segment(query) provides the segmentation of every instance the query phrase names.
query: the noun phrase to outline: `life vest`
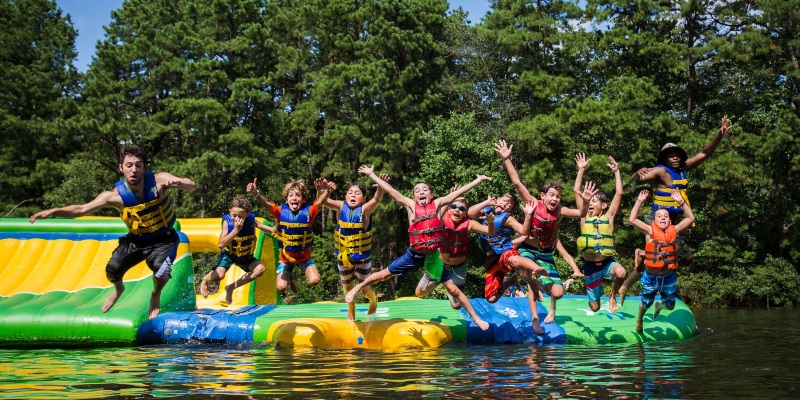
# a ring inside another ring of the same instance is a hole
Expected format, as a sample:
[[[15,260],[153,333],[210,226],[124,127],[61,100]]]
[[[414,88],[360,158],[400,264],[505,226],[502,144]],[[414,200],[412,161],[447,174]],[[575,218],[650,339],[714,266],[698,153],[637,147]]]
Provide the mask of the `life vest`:
[[[369,226],[365,227],[362,220],[363,216],[363,205],[353,208],[344,203],[340,210],[338,223],[334,233],[335,245],[334,252],[340,262],[345,266],[352,267],[351,261],[359,261],[369,259],[371,255],[371,220]]]
[[[672,179],[672,185],[668,188],[653,188],[654,199],[653,197],[652,211],[656,211],[660,209],[667,209],[670,214],[682,214],[683,211],[680,205],[673,199],[672,200],[670,189],[674,188],[679,190],[680,193],[687,205],[690,205],[686,192],[688,185],[688,174],[682,169],[676,171],[662,164],[658,164],[657,167],[662,167],[668,172]]]
[[[598,253],[607,256],[613,256],[615,240],[614,235],[612,234],[609,221],[606,216],[601,217],[587,218],[582,226],[581,234],[577,239],[577,245],[579,253]]]
[[[461,257],[466,256],[470,239],[469,230],[469,219],[467,218],[462,219],[456,227],[455,224],[452,220],[453,219],[448,217],[443,220],[445,230],[444,232],[445,244],[442,249],[442,252],[449,254],[453,257]]]
[[[494,223],[495,227],[495,234],[491,236],[484,234],[479,234],[479,245],[481,249],[485,253],[501,254],[513,247],[512,237],[514,233],[512,229],[504,225],[505,222],[510,215],[510,212],[505,212],[495,215]],[[490,206],[484,209],[484,213],[493,212],[492,207]],[[488,225],[488,222],[484,220],[481,224]]]
[[[539,246],[543,248],[554,246],[558,239],[558,232],[560,205],[550,213],[540,199],[536,204],[534,212],[532,216],[531,236],[539,240]]]
[[[256,233],[255,231],[256,227],[255,214],[251,212],[246,219],[242,228],[234,237],[230,243],[224,248],[229,252],[238,257],[246,256],[254,254],[257,241]],[[222,218],[227,224],[227,234],[234,230],[234,222],[232,216],[229,214],[225,214]]]
[[[176,219],[171,198],[167,193],[163,198],[159,198],[158,190],[156,186],[155,176],[154,172],[145,172],[143,176],[143,199],[139,200],[136,196],[125,184],[124,179],[119,181],[114,185],[125,206],[121,212],[121,218],[126,225],[130,233],[143,239],[147,239],[166,234],[172,231]]]
[[[444,226],[436,211],[436,207],[434,202],[430,202],[424,207],[415,203],[415,216],[409,228],[410,245],[412,249],[417,251],[438,249],[444,239]]]
[[[676,270],[678,267],[678,256],[677,233],[674,225],[669,225],[665,232],[654,222],[651,223],[652,237],[652,241],[646,243],[645,248],[644,264],[648,267],[657,269],[666,268],[670,270]]]
[[[281,243],[281,254],[292,263],[295,259],[286,253],[299,253],[310,248],[313,244],[313,233],[311,228],[310,213],[310,204],[303,204],[297,213],[293,213],[287,204],[282,204],[280,218],[278,222],[278,229],[276,232],[276,236]]]

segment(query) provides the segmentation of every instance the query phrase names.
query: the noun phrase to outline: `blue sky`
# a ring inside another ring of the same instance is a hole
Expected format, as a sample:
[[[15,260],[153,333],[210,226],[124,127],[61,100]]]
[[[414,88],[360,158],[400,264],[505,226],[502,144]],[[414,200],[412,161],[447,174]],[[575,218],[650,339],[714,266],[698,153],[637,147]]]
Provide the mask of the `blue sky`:
[[[121,7],[123,0],[56,0],[57,4],[65,14],[69,14],[74,26],[78,31],[78,36],[75,44],[78,55],[75,65],[78,70],[82,72],[86,71],[95,51],[96,43],[104,38],[104,26],[108,25],[111,19],[111,11]],[[469,13],[469,19],[474,23],[479,22],[489,9],[489,0],[449,0],[452,10],[460,6]]]

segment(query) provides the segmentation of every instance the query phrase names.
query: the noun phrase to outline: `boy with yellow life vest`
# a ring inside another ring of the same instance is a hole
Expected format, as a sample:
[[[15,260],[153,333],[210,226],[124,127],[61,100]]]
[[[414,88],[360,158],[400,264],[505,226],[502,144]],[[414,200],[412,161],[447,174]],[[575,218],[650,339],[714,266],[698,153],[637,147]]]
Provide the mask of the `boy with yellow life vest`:
[[[516,190],[524,201],[533,201],[536,205],[532,219],[532,225],[523,242],[519,244],[518,249],[521,256],[529,258],[548,271],[550,275],[540,277],[538,281],[532,281],[528,275],[528,271],[521,271],[521,276],[529,282],[535,282],[542,286],[541,291],[551,296],[551,306],[548,314],[545,319],[545,323],[551,323],[555,320],[556,301],[563,296],[563,287],[561,278],[556,268],[553,256],[558,240],[558,227],[562,217],[575,218],[582,218],[587,214],[589,200],[597,193],[593,182],[587,182],[584,189],[580,194],[584,201],[581,209],[568,208],[561,205],[561,197],[562,189],[560,184],[556,182],[547,183],[540,194],[541,199],[534,198],[521,181],[517,172],[510,159],[513,146],[507,146],[505,140],[500,140],[494,147],[495,151],[501,158],[509,176]],[[536,318],[532,322],[534,331],[538,333],[542,330],[539,324],[537,312],[531,312]]]
[[[654,320],[663,308],[670,310],[674,309],[677,290],[677,276],[679,244],[677,242],[677,235],[690,227],[695,219],[690,207],[676,187],[670,190],[671,197],[683,210],[685,218],[676,225],[672,223],[668,210],[660,209],[656,211],[652,222],[648,224],[637,218],[641,204],[648,198],[649,194],[647,190],[641,191],[631,211],[629,219],[632,225],[647,235],[647,241],[644,252],[644,258],[643,262],[645,269],[641,277],[641,302],[637,319],[636,329],[638,333],[643,333],[643,317],[648,308],[653,304],[656,294],[661,293],[661,302],[656,302],[653,316]]]
[[[102,308],[104,313],[110,310],[125,290],[123,279],[125,272],[144,260],[153,272],[154,289],[151,293],[148,315],[151,320],[160,313],[160,298],[162,290],[170,278],[171,269],[180,240],[174,229],[176,218],[169,192],[170,187],[192,192],[196,185],[188,178],[180,178],[166,172],[145,172],[147,154],[137,145],[126,145],[120,150],[118,167],[124,178],[117,182],[113,189],[100,193],[94,200],[82,205],[74,205],[42,211],[31,216],[29,220],[32,224],[37,218],[61,217],[76,218],[105,207],[117,208],[129,232],[119,239],[119,246],[114,250],[106,268],[107,279],[114,285],[115,291],[106,300]]]
[[[342,284],[346,293],[355,286],[354,280],[363,281],[371,274],[372,268],[371,256],[372,240],[372,223],[371,216],[383,198],[384,190],[378,186],[372,199],[366,202],[366,189],[362,184],[353,183],[348,186],[344,201],[327,199],[324,206],[340,211],[334,237],[335,243],[334,251],[337,258],[337,266]],[[376,311],[377,305],[376,295],[371,286],[365,286],[360,292],[371,301],[367,312],[370,316]],[[348,304],[348,320],[355,321],[355,304]],[[388,182],[389,176],[384,174],[380,177]]]
[[[279,260],[276,272],[276,289],[283,294],[289,286],[295,292],[292,274],[294,266],[298,266],[307,278],[309,285],[317,285],[320,280],[320,276],[312,257],[313,238],[312,225],[314,220],[330,193],[330,186],[334,184],[320,178],[314,180],[318,198],[312,204],[306,203],[310,193],[304,182],[300,180],[292,180],[284,186],[282,193],[285,203],[280,205],[273,203],[265,198],[256,187],[257,179],[247,185],[247,192],[254,196],[261,205],[269,210],[270,214],[276,219],[276,231],[274,235],[279,242]]]
[[[481,224],[481,222],[468,218],[468,200],[463,197],[458,197],[445,209],[441,209],[440,215],[444,228],[444,240],[443,245],[440,249],[440,257],[444,268],[451,277],[456,287],[463,292],[465,288],[467,270],[466,261],[471,232],[477,232],[483,234],[494,235],[493,215],[487,216],[488,225]],[[418,284],[414,294],[418,297],[423,297],[430,293],[441,283],[434,278],[426,271]],[[450,294],[447,294],[452,308],[461,309],[461,303]]]
[[[218,245],[220,252],[216,267],[202,278],[200,292],[205,299],[209,295],[208,282],[218,282],[222,280],[230,267],[234,264],[244,270],[245,274],[237,280],[224,288],[226,294],[225,299],[220,302],[223,307],[228,307],[232,301],[233,291],[237,288],[245,285],[261,276],[265,270],[264,266],[254,255],[257,239],[256,228],[272,235],[277,229],[266,225],[257,220],[254,213],[250,212],[249,202],[242,195],[237,195],[231,203],[229,213],[222,216],[222,225]]]
[[[583,260],[583,273],[585,277],[585,284],[590,310],[595,311],[600,310],[600,300],[603,294],[604,279],[613,278],[613,284],[612,291],[609,297],[609,312],[615,312],[618,308],[616,300],[617,292],[624,281],[626,273],[625,268],[614,259],[614,221],[622,199],[623,190],[621,176],[618,165],[610,155],[608,167],[614,172],[616,182],[614,196],[609,204],[608,199],[605,193],[599,192],[590,200],[586,217],[581,219],[581,234],[577,239],[577,248]],[[590,161],[583,153],[578,153],[575,158],[578,169],[578,177],[575,183],[576,201],[579,208],[583,207],[583,200],[580,196],[580,189],[584,172]]]
[[[684,203],[689,204],[687,193],[689,182],[687,172],[697,167],[708,158],[712,156],[722,139],[728,132],[732,126],[731,121],[726,117],[722,117],[720,128],[716,136],[695,155],[689,158],[685,150],[673,143],[668,143],[663,146],[658,156],[657,166],[650,168],[642,168],[632,175],[629,185],[634,185],[638,182],[652,184],[654,197],[652,207],[652,213],[647,217],[649,222],[653,219],[653,215],[657,210],[664,209],[668,211],[673,224],[677,224],[684,213],[682,208],[671,196],[670,189],[677,189],[681,194]],[[636,266],[620,289],[620,303],[623,304],[628,289],[638,277],[641,272],[641,264],[643,253],[642,249],[637,249],[634,259]],[[687,264],[691,263],[693,259],[692,250],[681,235],[678,239],[681,249],[678,259]]]
[[[433,279],[443,284],[448,293],[454,297],[468,313],[476,325],[483,330],[487,330],[489,325],[475,314],[474,310],[466,297],[453,282],[448,272],[443,268],[439,249],[444,245],[444,225],[438,214],[439,208],[444,204],[449,204],[482,181],[491,180],[491,178],[481,175],[468,184],[453,191],[445,197],[434,199],[433,192],[428,184],[421,182],[414,185],[413,192],[413,199],[403,195],[384,180],[374,173],[373,167],[361,166],[359,172],[368,176],[394,199],[404,207],[408,214],[410,246],[405,254],[396,259],[385,269],[371,275],[351,289],[344,298],[347,303],[353,303],[357,294],[365,286],[377,281],[383,280],[393,276],[415,271],[424,267]]]

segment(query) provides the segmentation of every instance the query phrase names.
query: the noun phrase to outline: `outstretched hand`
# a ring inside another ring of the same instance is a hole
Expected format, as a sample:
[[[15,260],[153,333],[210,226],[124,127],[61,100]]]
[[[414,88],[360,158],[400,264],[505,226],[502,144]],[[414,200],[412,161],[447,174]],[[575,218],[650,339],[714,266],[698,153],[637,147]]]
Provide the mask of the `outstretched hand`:
[[[482,182],[485,181],[492,181],[493,179],[493,178],[488,176],[479,174],[480,175],[477,175],[476,179]]]
[[[675,188],[672,188],[670,194],[671,198],[677,203],[682,205],[684,202],[684,200],[679,190]]]
[[[724,136],[726,135],[732,126],[732,121],[725,116],[724,116],[721,121],[720,134]]]
[[[504,160],[508,159],[511,155],[513,147],[513,145],[507,147],[506,141],[501,139],[494,145],[494,149],[497,154]]]
[[[609,159],[609,163],[606,165],[615,173],[619,171],[619,167],[617,163],[612,156],[609,156],[608,159]]]
[[[374,166],[370,166],[362,165],[358,170],[359,173],[367,175],[370,175],[374,173]]]
[[[529,215],[533,213],[535,209],[536,201],[537,200],[531,199],[530,199],[525,202],[525,204],[523,208],[523,212],[527,215]]]
[[[588,202],[586,204],[597,194],[599,190],[596,186],[594,182],[586,182],[584,186],[584,190],[581,194],[581,198],[586,202]]]
[[[179,187],[179,186],[182,182],[183,181],[179,178],[174,178],[176,179],[171,179],[167,180],[162,183],[162,187],[170,188],[174,188]]]
[[[581,169],[585,169],[588,165],[591,160],[592,159],[586,159],[585,154],[586,153],[578,153],[574,158],[578,168]]]
[[[649,191],[647,190],[641,190],[637,198],[637,201],[641,202],[645,201],[648,197],[649,195]]]
[[[389,183],[391,178],[387,173],[383,173],[379,175],[379,178],[385,182]],[[376,183],[372,184],[373,188],[380,188],[380,186]]]
[[[51,210],[44,210],[37,213],[33,215],[29,218],[29,222],[32,223],[37,219],[42,218],[42,219],[49,218],[51,217],[54,211],[54,209],[49,209]]]
[[[328,183],[327,179],[320,178],[316,178],[314,184],[316,189],[318,193],[324,193],[324,192],[328,191]]]
[[[252,183],[248,183],[247,186],[246,191],[250,194],[254,196],[256,196],[259,192],[256,185],[257,185],[257,178],[254,178],[254,179]]]

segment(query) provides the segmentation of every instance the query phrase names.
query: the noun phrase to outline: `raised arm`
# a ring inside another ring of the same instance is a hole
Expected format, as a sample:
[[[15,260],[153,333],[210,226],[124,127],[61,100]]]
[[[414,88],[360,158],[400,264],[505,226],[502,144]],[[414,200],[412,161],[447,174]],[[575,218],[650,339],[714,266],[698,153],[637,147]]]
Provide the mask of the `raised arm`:
[[[336,187],[335,183],[329,182],[325,179],[321,178],[317,178],[314,183],[317,193],[317,197],[314,202],[314,205],[318,207],[322,207],[327,200],[330,194]]]
[[[491,236],[495,234],[494,214],[491,214],[486,217],[487,224],[483,224],[479,221],[470,219],[469,224],[469,230],[475,232]]]
[[[610,221],[614,218],[619,209],[623,195],[623,186],[622,182],[621,173],[619,170],[619,166],[612,156],[609,156],[609,163],[606,165],[614,172],[615,178],[615,191],[612,199],[608,209],[606,213],[607,217]]]
[[[111,190],[100,193],[94,200],[82,205],[73,205],[41,211],[33,215],[29,219],[30,224],[40,218],[60,217],[63,218],[74,218],[79,217],[108,206],[112,206],[119,209],[123,207],[123,202],[116,190]]]
[[[222,250],[229,245],[238,232],[240,232],[244,225],[245,220],[242,219],[236,216],[231,216],[234,224],[233,229],[228,230],[228,225],[227,221],[223,220],[221,230],[220,237],[218,242],[218,246],[219,250]]]
[[[167,172],[160,172],[155,174],[156,183],[159,187],[159,193],[162,188],[177,188],[180,190],[189,191],[193,191],[196,187],[195,183],[191,180],[187,178],[183,178],[177,177]]]
[[[396,201],[413,212],[414,208],[414,200],[403,195],[395,189],[387,182],[374,173],[374,166],[369,166],[363,165],[358,170],[358,172],[368,176],[382,189]]]
[[[260,192],[257,188],[257,178],[254,178],[253,182],[247,184],[246,191],[252,195],[253,195],[255,199],[259,202],[259,204],[266,208],[267,210],[271,210],[275,205],[275,204],[268,200]]]
[[[515,188],[522,198],[522,201],[535,200],[535,199],[521,181],[518,173],[510,159],[513,145],[507,146],[505,140],[500,140],[495,146],[495,152],[500,156],[503,161],[503,164],[506,169],[510,179]]]
[[[330,195],[324,200],[326,201],[322,204],[324,207],[336,210],[340,210],[344,202],[345,201],[330,199]],[[329,190],[331,193],[336,190],[337,187],[335,183],[329,182],[330,189]]]
[[[491,181],[493,178],[483,175],[477,175],[476,179],[467,184],[463,186],[459,187],[447,195],[443,197],[439,198],[435,200],[437,208],[444,204],[450,203],[468,191],[476,186],[480,183],[484,181]]]
[[[670,190],[672,199],[676,201],[681,207],[685,215],[684,219],[679,222],[675,227],[677,234],[685,230],[690,227],[695,220],[693,213],[688,203],[687,204],[681,195],[679,190],[674,188]]]
[[[385,192],[379,185],[375,184],[374,186],[376,190],[373,197],[363,205],[362,209],[365,214],[371,213],[375,210],[382,200],[384,196]],[[390,182],[390,176],[384,173],[379,175],[380,179],[387,183]]]
[[[591,160],[589,159],[587,160],[584,153],[579,153],[574,157],[578,170],[573,188],[576,198],[576,204],[578,209],[583,209],[583,200],[581,196],[581,188],[583,180],[583,176],[586,168]]]
[[[723,138],[728,132],[732,126],[731,122],[727,117],[723,117],[721,121],[721,125],[718,132],[706,146],[698,153],[686,161],[686,169],[687,171],[695,168],[713,154]]]
[[[579,194],[582,199],[582,204],[581,208],[577,209],[573,209],[561,206],[560,210],[560,215],[571,218],[583,218],[587,215],[589,203],[592,197],[597,194],[598,190],[596,187],[594,182],[586,182],[584,186],[584,190]]]
[[[635,203],[632,208],[631,213],[629,217],[629,221],[634,227],[648,235],[652,235],[651,227],[647,224],[638,218],[639,211],[642,204],[649,196],[649,190],[642,190],[639,194]]]
[[[478,218],[483,217],[483,210],[488,206],[496,204],[496,199],[490,195],[485,201],[475,204],[469,208],[467,214],[468,218]]]

